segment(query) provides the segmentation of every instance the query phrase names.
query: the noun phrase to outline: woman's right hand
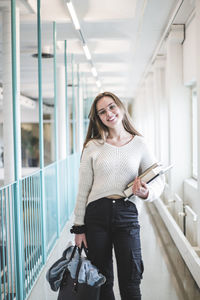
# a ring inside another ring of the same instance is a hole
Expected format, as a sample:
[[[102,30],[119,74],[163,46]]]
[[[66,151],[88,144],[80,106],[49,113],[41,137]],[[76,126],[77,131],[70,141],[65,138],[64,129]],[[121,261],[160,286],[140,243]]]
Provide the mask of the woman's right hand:
[[[75,234],[75,241],[76,247],[77,245],[80,249],[81,248],[82,242],[83,242],[86,248],[88,248],[87,245],[86,237],[85,233],[81,234]]]
[[[133,183],[132,192],[135,195],[143,199],[146,199],[148,197],[149,191],[148,187],[146,183],[142,181],[141,180],[139,177],[136,177]]]

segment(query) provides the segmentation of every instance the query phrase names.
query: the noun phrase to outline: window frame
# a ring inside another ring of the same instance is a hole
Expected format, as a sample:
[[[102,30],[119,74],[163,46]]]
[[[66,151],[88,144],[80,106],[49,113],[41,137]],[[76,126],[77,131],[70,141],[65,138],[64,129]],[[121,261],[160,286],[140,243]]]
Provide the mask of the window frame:
[[[192,125],[191,130],[192,136],[191,134],[192,140],[192,178],[195,180],[197,180],[198,176],[197,159],[198,159],[197,142],[198,144],[197,135],[197,129],[198,124],[197,119],[198,115],[197,114],[197,90],[196,85],[192,87],[191,99],[192,101],[192,112],[191,121]]]

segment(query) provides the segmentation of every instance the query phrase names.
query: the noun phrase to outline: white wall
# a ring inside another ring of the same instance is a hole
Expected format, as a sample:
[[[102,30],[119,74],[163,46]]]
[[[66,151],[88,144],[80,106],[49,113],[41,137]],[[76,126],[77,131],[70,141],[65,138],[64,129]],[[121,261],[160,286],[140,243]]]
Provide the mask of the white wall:
[[[166,62],[161,72],[161,66],[156,63],[149,68],[149,72],[146,77],[138,88],[134,101],[133,106],[134,119],[138,127],[145,134],[147,133],[145,123],[148,124],[148,117],[144,113],[144,108],[146,101],[146,95],[150,93],[151,86],[145,84],[149,74],[153,72],[154,78],[152,88],[154,88],[153,99],[152,103],[156,106],[154,111],[154,118],[158,121],[155,126],[159,126],[159,130],[155,130],[155,139],[156,151],[165,162],[175,163],[175,168],[169,173],[166,197],[165,201],[166,205],[162,202],[162,208],[157,207],[164,221],[166,215],[171,211],[175,217],[183,212],[183,207],[176,207],[176,195],[182,198],[184,205],[188,204],[197,216],[197,221],[193,221],[190,229],[187,215],[186,218],[186,227],[187,233],[193,229],[197,232],[195,244],[195,249],[191,246],[182,232],[176,230],[177,225],[171,214],[167,225],[170,233],[175,242],[182,239],[185,242],[176,244],[179,250],[187,264],[192,274],[196,274],[196,270],[199,270],[200,260],[196,254],[200,248],[200,145],[200,61],[198,55],[200,51],[200,1],[196,1],[196,12],[195,16],[191,16],[185,27],[185,33],[182,25],[173,25],[170,32],[166,36],[165,41],[162,47]],[[198,112],[198,180],[191,179],[192,173],[192,105],[191,88],[197,84]],[[158,111],[160,114],[159,120],[157,117]],[[174,210],[167,208],[172,206]],[[158,55],[157,60],[162,56]],[[193,260],[195,254],[196,259]]]
[[[183,44],[183,77],[184,85],[188,86],[189,85],[193,85],[196,81],[196,62],[197,58],[196,51],[196,19],[197,18],[193,17],[192,18],[188,24],[186,24],[185,35],[185,40]]]
[[[183,46],[183,58],[184,74],[183,72],[184,85],[188,86],[192,86],[198,83],[200,79],[197,75],[197,63],[199,59],[197,52],[197,39],[198,31],[197,16],[193,16],[190,20],[188,24],[186,24],[185,40]],[[186,178],[184,182],[184,202],[190,206],[195,212],[195,213],[199,214],[200,210],[199,197],[199,189],[197,183],[197,181],[191,178],[190,179]],[[200,246],[200,239],[199,244]],[[191,134],[192,137],[192,131]]]

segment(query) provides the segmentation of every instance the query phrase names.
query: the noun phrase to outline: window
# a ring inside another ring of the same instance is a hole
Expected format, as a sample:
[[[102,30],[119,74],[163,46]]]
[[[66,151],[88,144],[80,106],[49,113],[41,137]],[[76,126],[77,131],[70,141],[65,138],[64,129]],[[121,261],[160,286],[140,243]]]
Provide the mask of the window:
[[[192,91],[192,177],[195,179],[197,179],[197,95],[196,88],[193,88]]]

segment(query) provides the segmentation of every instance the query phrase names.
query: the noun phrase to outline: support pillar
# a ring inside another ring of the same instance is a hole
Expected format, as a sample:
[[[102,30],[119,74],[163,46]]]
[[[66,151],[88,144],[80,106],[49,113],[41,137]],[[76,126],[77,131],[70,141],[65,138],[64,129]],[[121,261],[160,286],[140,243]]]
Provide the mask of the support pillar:
[[[197,136],[197,181],[198,197],[200,200],[200,62],[198,56],[198,54],[200,50],[200,37],[199,33],[200,23],[200,0],[196,0],[196,48],[196,68],[197,88]],[[200,202],[199,200],[197,204],[197,208],[198,220],[197,218],[198,226],[197,224],[198,231],[197,236],[198,234],[198,245],[200,248]]]
[[[144,112],[143,118],[143,122],[145,125],[145,139],[147,140],[148,144],[153,152],[155,153],[157,158],[159,159],[158,155],[155,150],[156,150],[154,144],[155,146],[155,117],[156,119],[155,113],[153,84],[153,74],[151,71],[147,76],[145,82],[145,94],[144,105],[141,105],[141,110],[145,111]]]
[[[184,29],[183,25],[172,25],[166,44],[167,59],[166,64],[166,88],[168,107],[169,129],[168,127],[169,137],[169,164],[174,163],[175,165],[173,169],[169,173],[169,184],[172,195],[176,192],[179,196],[183,198],[183,180],[191,176],[191,171],[190,167],[191,161],[190,153],[191,133],[191,123],[190,119],[191,111],[190,94],[189,89],[184,86],[183,81],[183,49],[182,44],[184,37]]]
[[[83,147],[84,137],[84,118],[83,101],[83,90],[81,86],[80,85],[79,94],[79,118],[78,116],[79,122],[79,147],[78,152],[81,153]]]
[[[137,95],[137,96],[134,101],[133,117],[133,121],[136,128],[138,130],[140,134],[145,135],[145,128],[143,120],[145,118],[144,113],[144,109],[141,108],[144,107],[144,99],[145,95],[144,88],[144,84],[143,84],[140,89]]]
[[[156,151],[155,151],[157,156],[160,160],[161,161],[167,165],[168,163],[168,108],[165,95],[165,58],[162,56],[158,56],[155,61],[153,65],[153,84],[154,94],[155,116],[155,147]]]
[[[13,117],[12,94],[12,64],[11,41],[11,11],[9,8],[5,8],[2,15],[3,33],[2,54],[3,72],[2,76],[3,88],[3,129],[4,151],[4,184],[6,185],[14,181],[15,177],[14,172],[14,154],[13,131]],[[16,9],[16,57],[17,79],[17,97],[19,100],[20,94],[20,73],[19,69],[20,65],[19,60],[20,55],[19,46],[19,9]],[[21,176],[21,141],[20,106],[20,101],[18,101],[18,105],[16,106],[18,119],[16,123],[18,135],[18,155],[17,162],[18,160],[18,165],[19,179]]]
[[[12,111],[12,131],[13,145],[12,143],[14,161],[13,159],[11,163],[14,163],[14,176],[15,184],[13,185],[14,189],[13,205],[14,227],[15,256],[16,274],[16,286],[15,284],[16,292],[16,299],[24,299],[24,280],[25,276],[24,269],[25,264],[24,253],[24,246],[23,223],[22,196],[21,191],[21,185],[20,181],[21,177],[21,135],[20,112],[20,86],[19,79],[20,75],[19,66],[20,68],[19,59],[19,39],[20,17],[19,10],[16,6],[16,1],[14,0],[11,3],[11,36],[12,70]],[[7,137],[4,136],[6,140]]]
[[[74,59],[74,54],[72,54],[71,57],[72,74],[72,127],[73,135],[72,133],[73,143],[73,149],[72,153],[75,153],[76,151],[76,106],[75,89],[75,79],[74,75],[75,73],[74,66],[75,68]]]
[[[58,134],[58,159],[61,160],[66,158],[67,151],[66,148],[66,108],[65,89],[65,67],[60,65],[57,69],[57,95],[58,115]]]

